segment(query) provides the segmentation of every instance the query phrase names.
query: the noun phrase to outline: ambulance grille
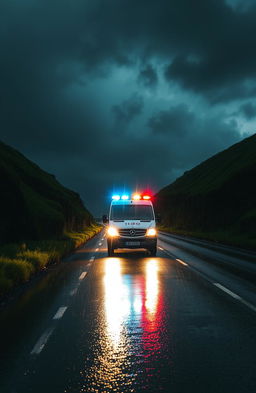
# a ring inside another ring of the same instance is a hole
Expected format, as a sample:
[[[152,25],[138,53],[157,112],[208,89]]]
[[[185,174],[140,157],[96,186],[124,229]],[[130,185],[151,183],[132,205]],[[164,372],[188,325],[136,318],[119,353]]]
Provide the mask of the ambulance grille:
[[[145,236],[146,232],[146,229],[130,228],[128,229],[119,229],[119,235],[121,236],[128,237],[132,237]]]

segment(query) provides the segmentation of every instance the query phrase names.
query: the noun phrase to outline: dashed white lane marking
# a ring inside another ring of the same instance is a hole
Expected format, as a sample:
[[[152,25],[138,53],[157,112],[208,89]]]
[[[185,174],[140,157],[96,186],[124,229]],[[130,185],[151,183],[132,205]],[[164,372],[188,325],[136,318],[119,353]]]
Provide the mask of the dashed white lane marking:
[[[48,328],[45,332],[39,339],[35,345],[31,352],[31,355],[36,355],[40,354],[40,353],[43,349],[52,333],[54,331],[54,327]]]
[[[253,311],[256,312],[256,307],[252,304],[249,302],[248,302],[242,298],[238,295],[231,291],[227,288],[218,283],[213,283],[213,285],[214,285],[232,297],[239,301],[243,304],[249,308]]]
[[[240,302],[247,306],[249,308],[253,311],[256,312],[256,307],[250,303],[241,298]]]
[[[90,261],[94,261],[95,257],[93,255],[90,259]]]
[[[176,259],[174,255],[168,252],[167,250],[163,249],[162,249],[164,252],[165,253],[173,259]]]
[[[87,272],[82,272],[80,276],[79,275],[79,279],[80,281],[84,279],[87,274]]]
[[[165,249],[158,247],[168,255],[173,258],[175,258],[175,260],[179,262],[181,264],[185,266],[188,266],[188,264],[180,259],[173,257],[175,256],[171,254],[166,250]]]
[[[100,246],[103,244],[100,242],[99,245]]]
[[[177,261],[183,265],[186,266],[188,266],[188,264],[181,260],[177,258],[176,257],[176,261]]]
[[[96,248],[95,251],[97,252],[99,249],[100,248]]]
[[[78,287],[70,291],[70,296],[74,296],[77,292],[78,291]]]
[[[232,297],[239,300],[242,298],[236,294],[235,293],[231,291],[227,288],[218,283],[213,283],[213,285],[214,285],[223,291],[228,294]]]
[[[61,306],[56,313],[53,318],[55,320],[62,318],[62,317],[67,309],[67,307],[65,306]]]
[[[195,269],[183,261],[177,258],[175,258],[176,260],[177,261],[185,266],[186,266],[193,271],[194,271],[212,284],[217,287],[221,290],[235,299],[246,306],[253,311],[256,312],[256,306],[255,306],[249,302],[248,302],[238,295],[222,285],[218,283],[214,282],[213,282],[201,272],[196,269]],[[173,255],[172,255],[167,251],[164,249],[160,247],[157,247],[161,250],[165,252],[165,253],[173,258]]]
[[[90,261],[87,265],[89,268],[91,265]]]

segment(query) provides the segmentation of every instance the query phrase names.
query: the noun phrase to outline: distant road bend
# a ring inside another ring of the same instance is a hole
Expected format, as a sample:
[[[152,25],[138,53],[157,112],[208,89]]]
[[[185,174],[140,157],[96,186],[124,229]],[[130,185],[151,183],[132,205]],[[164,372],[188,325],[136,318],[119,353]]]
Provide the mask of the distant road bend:
[[[159,235],[157,257],[151,257],[142,250],[116,251],[113,257],[107,257],[106,237],[103,230],[61,263],[53,267],[33,281],[25,293],[17,300],[2,308],[0,323],[0,340],[1,354],[0,393],[79,393],[83,392],[98,393],[185,393],[189,392],[206,393],[256,393],[256,340],[255,336],[256,326],[256,254],[208,242],[163,233]]]

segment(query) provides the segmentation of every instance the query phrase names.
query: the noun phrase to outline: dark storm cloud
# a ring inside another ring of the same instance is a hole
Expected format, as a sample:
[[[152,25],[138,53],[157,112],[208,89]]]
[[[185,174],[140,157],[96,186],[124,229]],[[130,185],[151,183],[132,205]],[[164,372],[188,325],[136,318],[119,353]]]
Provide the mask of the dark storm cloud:
[[[124,101],[120,104],[118,105],[114,105],[112,108],[115,118],[118,123],[128,123],[132,121],[135,117],[142,113],[143,107],[143,101],[142,97],[136,94],[134,94],[128,99]]]
[[[190,168],[229,145],[231,140],[236,140],[238,136],[238,129],[235,121],[225,122],[219,115],[211,116],[212,117],[196,115],[190,112],[189,108],[184,105],[173,107],[166,111],[161,111],[155,114],[149,119],[148,126],[153,132],[153,138],[161,137],[164,138],[164,143],[167,148],[169,157],[173,157],[169,160],[173,163],[169,166],[180,170],[186,166]]]
[[[157,84],[158,79],[156,70],[154,69],[152,65],[148,64],[146,67],[141,70],[139,75],[138,77],[138,81],[144,85],[146,87],[152,88],[156,86]]]
[[[242,12],[246,12],[252,7],[255,5],[255,0],[226,0],[226,3],[237,11]]]
[[[233,55],[227,48],[228,54],[225,55],[220,53],[217,54],[213,53],[210,58],[196,61],[192,61],[184,56],[177,56],[166,69],[165,74],[167,80],[172,81],[177,81],[183,88],[191,90],[204,96],[212,102],[217,103],[247,97],[254,96],[256,91],[255,87],[256,81],[256,74],[255,70],[256,64],[256,58],[249,61],[253,62],[251,67],[246,66],[245,70],[240,57],[244,55],[241,51],[236,53],[235,47]],[[250,82],[251,85],[248,85],[248,78]],[[249,60],[246,55],[247,60],[245,62]]]
[[[152,185],[159,188],[158,184],[169,184],[170,178],[175,181],[175,173],[182,174],[185,170],[190,168],[230,145],[230,141],[238,141],[237,124],[225,122],[217,116],[211,118],[194,116],[190,113],[189,109],[185,107],[171,108],[167,113],[176,114],[176,121],[180,114],[180,121],[182,124],[182,117],[193,120],[184,124],[185,138],[170,132],[153,132],[149,129],[147,134],[143,136],[138,135],[131,138],[127,133],[120,139],[111,140],[105,141],[105,153],[99,157],[99,161],[98,165],[102,168],[102,175],[110,184],[115,180],[116,184],[124,184],[132,186],[137,182]],[[161,118],[162,112],[155,114],[154,118]]]
[[[175,54],[169,65],[166,69],[165,75],[167,80],[177,81],[183,87],[194,91],[203,95],[213,102],[232,100],[245,96],[255,95],[256,69],[256,54],[254,50],[256,43],[256,4],[245,12],[241,13],[233,11],[225,6],[224,2],[216,1],[215,5],[210,1],[205,3],[207,11],[201,21],[199,29],[202,35],[201,42],[197,41],[198,47],[195,41],[191,40],[191,46],[189,50],[183,51]]]
[[[251,103],[246,103],[240,107],[240,112],[249,120],[250,120],[256,117],[256,105],[254,105]]]
[[[228,6],[226,2],[221,0],[199,0],[193,3],[189,0],[173,1],[157,1],[149,0],[140,2],[116,1],[109,1],[102,20],[103,13],[99,13],[99,21],[100,31],[104,38],[104,48],[110,49],[110,57],[116,61],[126,53],[131,53],[130,60],[136,55],[145,60],[153,56],[163,56],[169,64],[166,74],[168,80],[176,81],[186,88],[202,94],[210,100],[216,100],[216,96],[223,98],[218,92],[219,88],[227,97],[227,90],[235,83],[244,88],[245,81],[256,79],[256,53],[254,49],[256,45],[256,5],[251,6],[246,12],[241,12]],[[230,99],[239,98],[238,95],[230,97]],[[96,28],[96,37],[100,37]]]
[[[154,133],[168,133],[173,136],[173,135],[181,137],[184,137],[189,130],[193,125],[195,121],[195,117],[188,109],[185,105],[178,105],[180,106],[173,107],[168,110],[163,110],[153,116],[149,119],[148,124],[149,128],[151,128]]]
[[[56,85],[68,83],[74,78],[74,73],[69,74],[68,70],[64,68],[62,75],[60,69],[56,69],[56,64],[77,64],[76,77],[78,78],[83,68],[92,73],[100,72],[104,75],[112,62],[122,65],[133,64],[134,57],[139,57],[142,61],[152,56],[162,56],[170,63],[166,74],[168,78],[176,80],[184,86],[203,93],[222,88],[238,81],[242,82],[246,78],[256,78],[256,53],[254,49],[256,42],[256,6],[252,7],[246,12],[240,13],[235,11],[222,0],[199,0],[193,3],[189,0],[169,1],[164,0],[124,1],[115,0],[87,2],[80,0],[75,2],[49,1],[35,1],[32,8],[31,2],[16,3],[16,9],[6,0],[2,4],[3,10],[1,21],[2,31],[6,38],[2,55],[8,54],[9,60],[13,60],[13,71],[20,65],[25,65],[24,70],[30,68],[32,73],[44,70]],[[146,75],[151,72],[151,81],[153,73],[149,66],[145,66]]]
[[[131,184],[136,180],[144,179],[159,187],[174,180],[175,173],[184,170],[240,139],[236,125],[227,122],[223,113],[219,116],[210,113],[204,120],[199,117],[200,109],[188,109],[193,100],[188,92],[192,91],[214,102],[226,102],[232,99],[247,98],[256,94],[256,40],[255,7],[248,8],[242,12],[220,0],[185,0],[167,1],[143,0],[139,1],[101,0],[88,1],[50,0],[16,1],[2,0],[0,7],[0,43],[1,51],[0,74],[1,79],[0,100],[0,126],[2,139],[17,148],[51,172],[56,174],[64,184],[74,187],[81,194],[92,209],[97,209],[99,193],[103,194],[112,182],[126,181]],[[164,105],[166,98],[155,98],[154,94],[159,88],[164,71],[167,83],[176,82],[187,95],[184,106]],[[123,91],[115,86],[122,78],[113,79],[113,86],[102,89],[99,83],[112,77],[117,69],[122,71],[130,69],[130,79]],[[130,121],[139,122],[144,115],[142,128],[134,129],[134,134],[124,133],[116,134],[116,124],[128,125]],[[104,117],[104,109],[109,117]]]

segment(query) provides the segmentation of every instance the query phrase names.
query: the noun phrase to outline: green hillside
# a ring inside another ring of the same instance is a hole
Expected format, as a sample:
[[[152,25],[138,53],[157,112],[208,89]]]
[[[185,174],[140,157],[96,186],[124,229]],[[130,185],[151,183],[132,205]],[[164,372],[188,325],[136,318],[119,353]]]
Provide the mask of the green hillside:
[[[0,194],[0,296],[5,295],[13,288],[29,280],[32,275],[46,267],[50,263],[56,263],[66,254],[82,244],[102,229],[95,223],[92,216],[84,206],[78,194],[64,187],[56,180],[54,176],[47,173],[14,149],[0,142],[0,177],[1,181]]]
[[[63,186],[51,175],[41,169],[35,164],[26,158],[20,153],[14,149],[0,142],[0,176],[1,180],[0,197],[0,213],[1,217],[0,234],[0,244],[8,242],[27,240],[47,239],[61,236],[66,231],[76,231],[91,224],[93,220],[91,215],[83,205],[79,195]]]
[[[184,233],[189,233],[242,246],[256,247],[256,189],[255,185],[256,175],[256,133],[249,137],[214,156],[187,172],[173,183],[159,191],[156,197],[157,208],[163,218],[163,225],[173,231]]]

